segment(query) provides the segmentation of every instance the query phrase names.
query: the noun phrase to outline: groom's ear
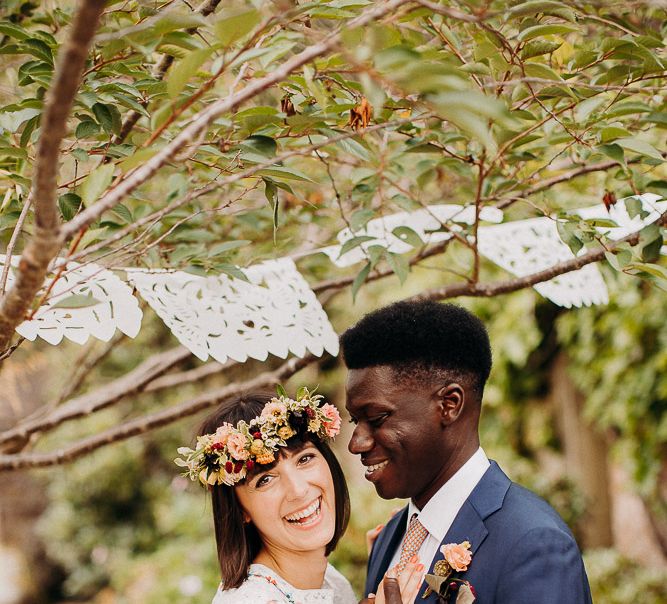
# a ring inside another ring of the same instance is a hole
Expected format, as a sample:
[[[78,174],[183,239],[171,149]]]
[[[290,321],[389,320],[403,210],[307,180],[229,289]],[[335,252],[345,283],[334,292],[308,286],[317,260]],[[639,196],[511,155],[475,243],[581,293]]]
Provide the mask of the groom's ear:
[[[448,426],[455,422],[462,414],[465,402],[465,390],[459,383],[451,383],[440,388],[435,395],[439,408],[441,417],[441,421],[444,426]]]

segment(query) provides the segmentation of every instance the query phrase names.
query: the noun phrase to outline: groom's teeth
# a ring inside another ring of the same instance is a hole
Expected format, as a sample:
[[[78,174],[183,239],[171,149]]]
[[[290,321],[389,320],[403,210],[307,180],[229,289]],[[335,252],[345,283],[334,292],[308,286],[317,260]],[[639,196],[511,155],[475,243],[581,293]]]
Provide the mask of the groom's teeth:
[[[319,511],[320,506],[321,502],[320,498],[319,498],[306,508],[294,514],[285,516],[285,519],[291,522],[296,522],[308,517]]]
[[[371,473],[384,467],[388,464],[388,460],[386,460],[382,462],[381,463],[367,466],[366,471],[367,473]]]

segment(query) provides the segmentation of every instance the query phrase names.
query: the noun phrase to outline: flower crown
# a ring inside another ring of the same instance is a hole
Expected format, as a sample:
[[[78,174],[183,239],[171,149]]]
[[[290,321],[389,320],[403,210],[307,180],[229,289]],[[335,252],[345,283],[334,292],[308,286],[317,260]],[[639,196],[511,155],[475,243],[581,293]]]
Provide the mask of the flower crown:
[[[252,471],[256,464],[266,465],[275,461],[277,448],[287,446],[287,440],[298,434],[309,432],[322,439],[335,437],[340,431],[341,420],[338,410],[331,404],[321,404],[323,396],[312,393],[305,387],[299,388],[295,400],[287,397],[283,388],[278,387],[279,396],[271,399],[264,407],[260,415],[247,423],[243,419],[235,426],[224,422],[214,433],[197,437],[197,448],[179,447],[178,452],[183,458],[174,459],[176,464],[187,469],[185,473],[193,481],[199,480],[204,485],[226,484],[231,486],[245,478],[248,471]]]

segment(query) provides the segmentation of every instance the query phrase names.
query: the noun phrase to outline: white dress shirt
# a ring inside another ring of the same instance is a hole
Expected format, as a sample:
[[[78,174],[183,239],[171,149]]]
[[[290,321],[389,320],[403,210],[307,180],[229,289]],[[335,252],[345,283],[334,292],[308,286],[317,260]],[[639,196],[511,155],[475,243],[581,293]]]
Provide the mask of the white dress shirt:
[[[432,561],[438,552],[441,543],[463,505],[490,465],[488,458],[481,446],[468,460],[435,494],[420,511],[411,499],[409,504],[406,524],[404,528],[404,534],[412,517],[415,513],[420,522],[427,530],[428,534],[421,547],[418,554],[420,561],[428,569]],[[403,538],[395,552],[389,567],[394,567],[399,561]]]

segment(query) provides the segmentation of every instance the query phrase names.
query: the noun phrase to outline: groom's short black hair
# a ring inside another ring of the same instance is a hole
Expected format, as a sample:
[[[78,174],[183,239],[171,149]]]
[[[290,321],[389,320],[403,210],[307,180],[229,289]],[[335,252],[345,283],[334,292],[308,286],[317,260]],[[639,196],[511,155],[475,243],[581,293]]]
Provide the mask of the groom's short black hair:
[[[399,378],[421,378],[434,373],[445,374],[451,379],[473,378],[469,386],[475,390],[480,399],[492,365],[491,347],[486,329],[480,319],[462,307],[430,301],[401,301],[369,313],[341,336],[341,344],[344,360],[349,369],[359,369],[380,365],[392,366]]]

